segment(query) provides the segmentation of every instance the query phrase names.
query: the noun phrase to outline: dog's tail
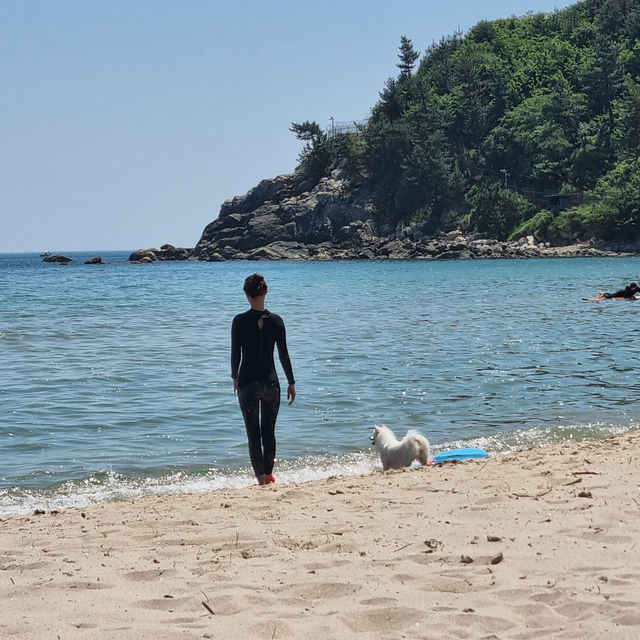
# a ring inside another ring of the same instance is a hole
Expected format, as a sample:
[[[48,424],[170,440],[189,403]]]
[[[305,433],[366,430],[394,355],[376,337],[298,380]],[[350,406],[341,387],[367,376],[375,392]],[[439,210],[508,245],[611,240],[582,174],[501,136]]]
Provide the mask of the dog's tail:
[[[410,448],[412,459],[417,459],[421,465],[427,465],[430,457],[430,446],[428,440],[416,430],[409,430],[402,441],[405,441]]]

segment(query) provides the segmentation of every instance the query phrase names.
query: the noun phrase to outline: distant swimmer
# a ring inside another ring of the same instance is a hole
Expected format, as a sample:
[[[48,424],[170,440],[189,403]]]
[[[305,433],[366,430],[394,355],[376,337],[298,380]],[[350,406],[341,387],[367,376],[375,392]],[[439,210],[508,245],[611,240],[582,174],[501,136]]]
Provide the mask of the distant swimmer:
[[[584,300],[597,301],[608,299],[619,300],[637,300],[637,294],[640,290],[636,282],[632,282],[626,287],[613,293],[601,292],[598,297],[590,298],[584,298]]]

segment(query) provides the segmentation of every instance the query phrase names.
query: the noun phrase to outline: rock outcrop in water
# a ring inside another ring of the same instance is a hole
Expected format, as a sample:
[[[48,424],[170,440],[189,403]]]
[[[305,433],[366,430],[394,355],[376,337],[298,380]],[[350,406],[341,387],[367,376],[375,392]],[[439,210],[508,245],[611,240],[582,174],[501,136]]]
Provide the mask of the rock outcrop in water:
[[[55,255],[48,255],[43,258],[43,262],[50,263],[56,263],[60,264],[65,265],[72,261],[72,258],[61,254],[57,254]]]
[[[180,261],[192,259],[193,255],[193,249],[180,247],[175,247],[169,244],[165,244],[159,249],[152,248],[146,249],[140,249],[133,252],[129,257],[129,261],[141,263],[151,263],[157,261]]]

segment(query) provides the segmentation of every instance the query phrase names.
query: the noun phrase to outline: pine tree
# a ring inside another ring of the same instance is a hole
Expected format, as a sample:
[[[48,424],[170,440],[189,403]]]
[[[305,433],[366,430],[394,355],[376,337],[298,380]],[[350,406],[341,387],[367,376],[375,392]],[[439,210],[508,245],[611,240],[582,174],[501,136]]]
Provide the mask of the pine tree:
[[[410,39],[403,35],[401,38],[401,43],[399,48],[400,52],[398,56],[401,62],[395,65],[400,69],[400,74],[399,79],[401,80],[411,76],[415,63],[419,57],[420,54],[413,47],[413,45]]]
[[[314,178],[319,179],[330,163],[330,157],[327,145],[327,136],[322,130],[319,124],[314,121],[306,121],[302,123],[292,123],[290,131],[294,133],[298,139],[305,142],[303,149],[298,158],[299,162],[298,170]]]

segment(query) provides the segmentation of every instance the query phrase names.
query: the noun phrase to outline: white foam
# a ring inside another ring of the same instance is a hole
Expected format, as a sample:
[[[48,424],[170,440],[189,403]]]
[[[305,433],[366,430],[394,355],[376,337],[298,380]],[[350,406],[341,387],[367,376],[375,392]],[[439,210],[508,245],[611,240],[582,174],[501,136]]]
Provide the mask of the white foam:
[[[541,447],[569,441],[595,440],[640,430],[640,424],[631,421],[628,425],[619,425],[600,422],[568,425],[542,426],[526,429],[517,429],[512,431],[462,440],[451,441],[433,448],[437,451],[444,450],[451,448],[475,447],[484,449],[491,453],[509,452],[518,451],[533,447]]]
[[[37,510],[48,511],[87,507],[94,504],[120,500],[135,500],[147,495],[204,493],[224,489],[235,489],[249,487],[256,481],[249,469],[242,469],[232,472],[213,469],[203,475],[193,476],[181,472],[159,478],[130,479],[115,473],[102,474],[100,478],[93,476],[79,483],[70,481],[50,490],[38,490],[0,489],[0,515],[25,515]],[[293,461],[279,461],[275,470],[278,484],[295,484],[328,478],[332,476],[351,476],[371,473],[380,466],[375,457],[367,453],[355,453],[336,456],[312,456]]]

